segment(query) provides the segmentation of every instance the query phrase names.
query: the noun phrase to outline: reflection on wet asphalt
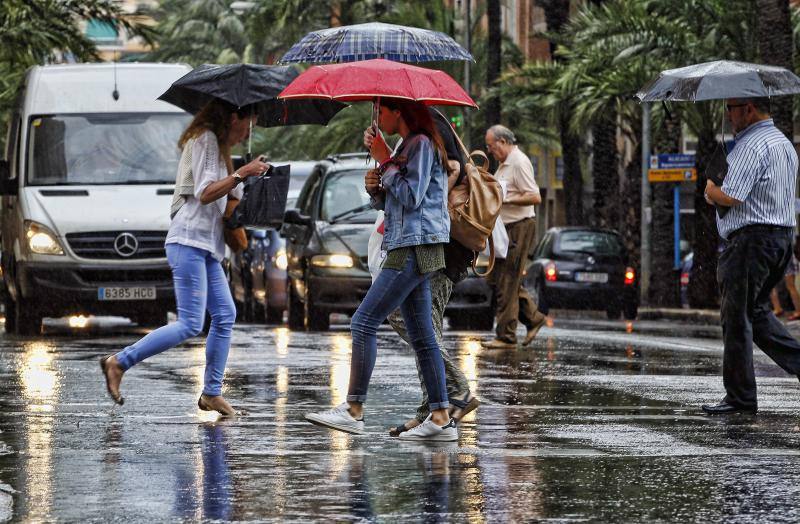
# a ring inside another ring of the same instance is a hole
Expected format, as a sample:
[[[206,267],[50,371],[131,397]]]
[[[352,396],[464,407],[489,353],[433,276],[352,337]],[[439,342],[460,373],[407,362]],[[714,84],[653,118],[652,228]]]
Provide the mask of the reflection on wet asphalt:
[[[721,343],[715,338],[685,338],[690,329],[682,325],[571,322],[545,328],[529,350],[485,351],[477,340],[488,333],[446,332],[446,343],[484,404],[460,424],[460,442],[449,445],[408,444],[389,437],[385,429],[413,415],[420,393],[411,351],[387,328],[379,335],[379,354],[366,412],[367,436],[357,437],[312,426],[302,419],[304,412],[343,401],[349,372],[350,336],[343,324],[326,333],[294,333],[280,327],[236,326],[226,382],[226,397],[250,414],[233,421],[219,421],[195,407],[202,380],[204,350],[201,338],[145,362],[126,374],[123,384],[126,405],[115,408],[106,395],[96,359],[136,340],[142,333],[135,329],[67,336],[64,332],[28,339],[0,336],[0,520],[68,521],[109,519],[139,521],[190,520],[258,520],[527,521],[543,519],[619,521],[799,520],[800,483],[800,385],[758,353],[760,415],[704,418],[697,406],[721,399]]]

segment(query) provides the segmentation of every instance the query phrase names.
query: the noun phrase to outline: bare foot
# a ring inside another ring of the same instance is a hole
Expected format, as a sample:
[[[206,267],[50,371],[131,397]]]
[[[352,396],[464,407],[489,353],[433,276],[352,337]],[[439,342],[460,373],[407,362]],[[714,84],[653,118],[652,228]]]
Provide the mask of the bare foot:
[[[198,408],[204,411],[216,411],[226,417],[232,417],[236,416],[236,412],[232,406],[220,395],[216,396],[210,396],[203,393],[198,400]]]
[[[108,393],[115,402],[120,405],[124,405],[124,399],[121,395],[119,389],[122,377],[124,372],[117,361],[115,354],[100,358],[100,366],[105,378]]]

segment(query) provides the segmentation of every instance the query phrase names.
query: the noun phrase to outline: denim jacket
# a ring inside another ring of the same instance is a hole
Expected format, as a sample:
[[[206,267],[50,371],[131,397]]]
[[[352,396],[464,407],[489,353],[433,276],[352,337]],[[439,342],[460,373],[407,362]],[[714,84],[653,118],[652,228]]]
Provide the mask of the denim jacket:
[[[372,200],[373,207],[385,210],[383,249],[389,251],[402,247],[449,242],[450,220],[447,207],[447,178],[441,162],[430,139],[422,134],[407,137],[395,158],[397,162],[389,165],[382,177],[381,181],[385,192]]]

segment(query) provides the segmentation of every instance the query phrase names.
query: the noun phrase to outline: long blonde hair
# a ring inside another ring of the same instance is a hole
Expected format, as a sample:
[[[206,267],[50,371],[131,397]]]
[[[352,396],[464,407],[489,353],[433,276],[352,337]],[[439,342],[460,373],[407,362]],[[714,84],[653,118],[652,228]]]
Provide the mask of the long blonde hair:
[[[220,153],[230,174],[234,171],[230,152],[231,148],[228,142],[231,124],[231,115],[236,114],[240,119],[253,114],[255,109],[252,105],[238,108],[220,100],[214,99],[206,104],[195,116],[178,141],[178,147],[182,149],[188,140],[196,138],[206,131],[211,131],[216,137]]]

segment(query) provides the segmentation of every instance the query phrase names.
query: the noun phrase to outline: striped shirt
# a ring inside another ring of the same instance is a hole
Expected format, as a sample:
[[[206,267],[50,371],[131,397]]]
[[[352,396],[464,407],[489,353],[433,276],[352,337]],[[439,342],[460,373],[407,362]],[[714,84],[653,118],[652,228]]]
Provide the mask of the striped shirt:
[[[722,219],[717,214],[717,224],[719,233],[722,238],[727,239],[731,233],[747,225],[760,224],[793,227],[797,224],[794,205],[798,164],[798,158],[792,143],[775,127],[772,119],[766,119],[750,126],[736,135],[733,149],[727,156],[728,172],[720,189],[727,195],[743,203],[732,207]]]

